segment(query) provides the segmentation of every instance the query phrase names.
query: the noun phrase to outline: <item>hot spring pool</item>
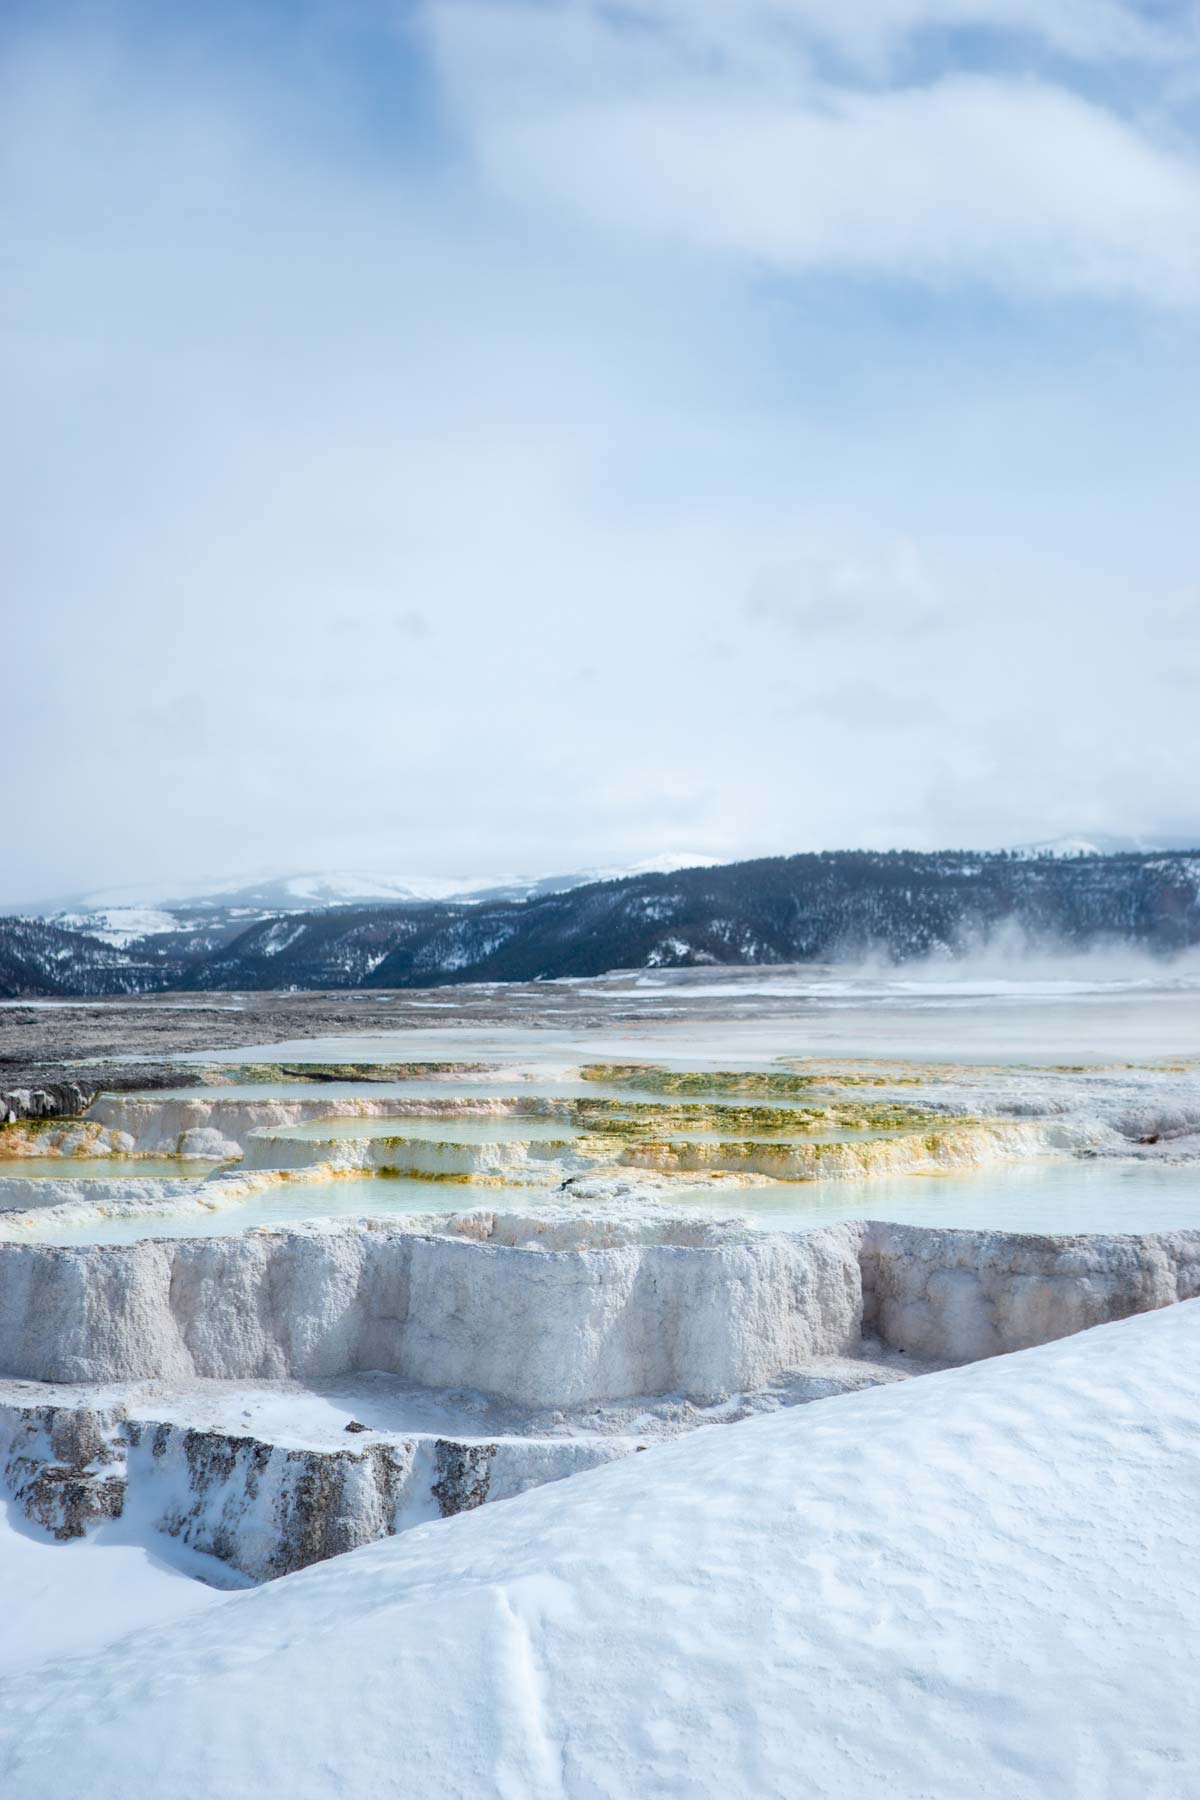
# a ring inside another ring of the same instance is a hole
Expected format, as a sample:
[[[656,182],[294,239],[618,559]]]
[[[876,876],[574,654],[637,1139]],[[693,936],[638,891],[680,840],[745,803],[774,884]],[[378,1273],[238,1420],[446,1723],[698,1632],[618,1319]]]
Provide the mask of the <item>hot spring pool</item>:
[[[1036,1163],[995,1165],[968,1173],[879,1178],[868,1181],[774,1183],[761,1187],[674,1183],[658,1188],[647,1204],[668,1213],[696,1209],[719,1216],[743,1215],[764,1230],[802,1231],[841,1220],[869,1218],[935,1226],[1040,1233],[1140,1233],[1200,1228],[1200,1171],[1199,1167],[1048,1159]],[[179,1237],[228,1234],[259,1227],[285,1227],[302,1222],[482,1208],[523,1213],[561,1208],[565,1197],[546,1187],[509,1185],[495,1189],[451,1182],[367,1175],[321,1180],[302,1177],[276,1184],[218,1211],[31,1226],[5,1236],[56,1244],[125,1243],[148,1237]]]

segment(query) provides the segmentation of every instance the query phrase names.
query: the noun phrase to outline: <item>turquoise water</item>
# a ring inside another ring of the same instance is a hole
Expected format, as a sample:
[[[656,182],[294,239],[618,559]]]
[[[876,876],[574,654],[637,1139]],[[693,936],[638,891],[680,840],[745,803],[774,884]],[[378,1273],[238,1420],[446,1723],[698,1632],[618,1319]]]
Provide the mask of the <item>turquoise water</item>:
[[[776,1183],[759,1188],[679,1184],[658,1192],[662,1213],[698,1208],[715,1217],[749,1217],[757,1227],[770,1230],[805,1230],[841,1220],[870,1218],[936,1226],[1030,1232],[1147,1232],[1200,1228],[1200,1171],[1199,1167],[1048,1160],[1033,1164],[999,1165],[968,1174],[907,1176],[859,1182]],[[485,1188],[401,1178],[353,1177],[320,1181],[301,1179],[282,1183],[220,1212],[136,1221],[118,1219],[62,1229],[22,1232],[22,1241],[48,1241],[61,1244],[132,1242],[142,1238],[232,1234],[255,1226],[280,1227],[315,1218],[348,1219],[479,1208],[533,1213],[553,1203],[556,1191],[542,1187]]]
[[[1046,1159],[1029,1163],[993,1165],[976,1171],[874,1178],[866,1182],[780,1182],[736,1196],[699,1187],[674,1190],[677,1203],[709,1209],[751,1211],[756,1223],[769,1230],[801,1230],[842,1220],[867,1218],[930,1226],[1036,1233],[1135,1233],[1200,1228],[1200,1165],[1170,1166],[1114,1162]]]
[[[260,1226],[283,1227],[316,1219],[346,1220],[411,1213],[461,1211],[481,1207],[497,1210],[527,1211],[546,1206],[547,1188],[479,1188],[457,1183],[365,1176],[321,1181],[302,1179],[272,1185],[267,1191],[216,1211],[159,1216],[152,1219],[115,1218],[62,1227],[36,1227],[20,1233],[20,1242],[40,1241],[63,1245],[132,1243],[147,1238],[180,1238],[236,1234]]]

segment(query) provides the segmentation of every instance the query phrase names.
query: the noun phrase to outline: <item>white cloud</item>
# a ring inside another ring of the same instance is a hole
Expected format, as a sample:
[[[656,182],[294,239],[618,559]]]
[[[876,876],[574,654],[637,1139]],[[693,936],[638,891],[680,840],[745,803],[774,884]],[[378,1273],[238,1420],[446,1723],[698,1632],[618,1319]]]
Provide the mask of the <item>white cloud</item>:
[[[951,619],[913,545],[899,543],[876,559],[798,560],[767,565],[756,573],[742,610],[744,619],[752,625],[780,629],[806,640],[832,633],[850,641],[861,638],[864,648],[895,637],[924,637],[928,632],[949,630]]]
[[[1083,63],[1112,60],[1158,63],[1196,52],[1200,27],[1192,10],[1185,4],[1151,17],[1144,9],[1125,0],[854,0],[853,4],[831,5],[828,0],[628,0],[619,8],[594,0],[580,9],[604,21],[636,22],[641,30],[669,37],[677,50],[710,59],[717,54],[728,67],[766,67],[764,51],[796,53],[805,41],[832,48],[855,64],[877,73],[923,34],[973,32],[1001,40],[1024,40]]]
[[[1197,636],[1190,613],[1165,622],[1152,597],[1195,591],[1189,423],[1178,396],[1192,350],[1179,317],[1128,311],[1098,345],[1069,305],[1046,340],[1041,307],[1006,305],[982,327],[958,296],[963,274],[1044,292],[1057,239],[1069,236],[1071,280],[1134,284],[1126,239],[1140,231],[1148,286],[1161,286],[1190,188],[1163,206],[1160,162],[1120,121],[1064,90],[947,75],[921,88],[817,89],[804,46],[783,63],[747,34],[736,70],[679,34],[611,30],[600,11],[492,3],[496,34],[440,26],[439,141],[396,155],[331,118],[328,87],[280,89],[274,70],[189,56],[163,62],[138,33],[113,46],[60,29],[10,60],[0,107],[8,273],[0,345],[8,430],[0,475],[11,624],[0,714],[0,757],[64,804],[22,809],[13,896],[241,866],[410,866],[441,873],[623,862],[673,849],[737,855],[829,844],[1029,839],[1081,825],[1155,835],[1192,821],[1198,726],[1175,681]],[[906,310],[791,277],[851,260],[865,277],[906,263],[940,289]],[[1030,197],[1054,139],[1052,201]],[[795,174],[819,150],[821,181]],[[782,280],[743,282],[766,262]]]
[[[798,24],[832,35],[826,19],[865,18],[859,10],[764,4],[752,7],[740,37],[725,6],[710,4],[684,16],[671,0],[636,11],[644,31],[602,9],[449,0],[430,15],[444,73],[487,177],[514,199],[662,246],[711,251],[789,273],[835,273],[940,285],[965,282],[1044,298],[1080,294],[1177,307],[1200,301],[1200,164],[1174,146],[1153,141],[1120,114],[1052,80],[950,72],[886,88],[839,85],[813,72]],[[1090,55],[1157,46],[1161,37],[1124,8],[1019,7],[1016,19]],[[999,6],[898,1],[865,9],[885,38],[940,21],[1000,20]],[[790,56],[770,54],[784,28],[791,29]]]

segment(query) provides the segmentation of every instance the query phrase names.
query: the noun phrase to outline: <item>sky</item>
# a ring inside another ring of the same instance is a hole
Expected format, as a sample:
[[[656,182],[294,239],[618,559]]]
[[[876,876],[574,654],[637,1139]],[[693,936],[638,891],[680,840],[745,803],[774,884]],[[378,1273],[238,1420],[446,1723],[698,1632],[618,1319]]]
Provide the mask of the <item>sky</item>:
[[[240,0],[197,8],[7,0],[0,23],[1,749],[9,797],[0,893],[14,899],[109,885],[319,867],[449,875],[614,866],[673,851],[733,857],[850,846],[989,846],[1084,832],[1200,840],[1200,542],[1195,531],[1200,403],[1200,15],[1192,5],[1070,0]]]

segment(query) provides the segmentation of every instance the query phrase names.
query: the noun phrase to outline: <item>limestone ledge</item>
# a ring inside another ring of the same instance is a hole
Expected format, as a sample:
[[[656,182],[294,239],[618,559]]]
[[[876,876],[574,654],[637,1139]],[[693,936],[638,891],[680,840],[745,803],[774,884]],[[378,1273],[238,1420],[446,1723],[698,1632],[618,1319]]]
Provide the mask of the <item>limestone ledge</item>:
[[[298,1447],[239,1433],[195,1429],[179,1422],[130,1417],[121,1405],[98,1409],[76,1403],[36,1403],[0,1405],[0,1480],[23,1515],[61,1542],[83,1537],[97,1524],[135,1510],[140,1519],[256,1582],[272,1579],[432,1518],[446,1517],[612,1460],[640,1447],[626,1438],[477,1441],[438,1436],[352,1438],[345,1448]]]
[[[1200,1294],[1200,1232],[1129,1236],[1037,1236],[866,1223],[837,1224],[800,1234],[762,1233],[737,1223],[689,1218],[626,1220],[493,1213],[480,1210],[314,1231],[262,1231],[235,1236],[69,1247],[0,1243],[0,1375],[43,1381],[318,1379],[378,1369],[430,1388],[470,1388],[532,1407],[570,1406],[640,1394],[714,1395],[761,1389],[783,1372],[821,1357],[856,1355],[867,1332],[897,1350],[945,1362],[964,1362],[1021,1348]]]
[[[663,1392],[714,1394],[761,1387],[780,1369],[856,1347],[862,1333],[857,1228],[840,1226],[797,1238],[731,1231],[682,1219],[628,1234],[609,1228],[606,1247],[552,1248],[555,1227],[535,1218],[471,1215],[317,1233],[267,1232],[203,1239],[145,1240],[131,1245],[63,1247],[0,1243],[0,1375],[73,1382],[149,1378],[322,1378],[364,1368],[392,1371],[426,1387],[470,1387],[537,1407]]]
[[[861,1258],[864,1331],[877,1333],[884,1343],[909,1353],[963,1363],[1045,1343],[1106,1322],[1200,1297],[1200,1230],[1136,1235],[1111,1234],[1047,1235],[939,1229],[873,1221],[862,1235]]]

